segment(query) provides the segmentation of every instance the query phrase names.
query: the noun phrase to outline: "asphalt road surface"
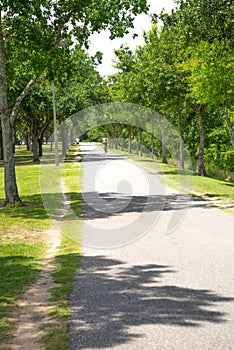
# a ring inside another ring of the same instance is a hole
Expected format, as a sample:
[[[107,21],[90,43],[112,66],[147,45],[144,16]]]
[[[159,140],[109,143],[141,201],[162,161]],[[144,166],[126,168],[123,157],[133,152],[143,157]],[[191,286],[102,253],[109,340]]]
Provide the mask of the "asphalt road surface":
[[[77,273],[71,298],[72,314],[69,326],[70,335],[69,346],[71,350],[82,349],[123,349],[132,350],[136,349],[163,350],[234,350],[234,216],[209,205],[205,202],[168,189],[154,177],[137,168],[133,163],[114,155],[104,156],[102,150],[85,144],[81,148],[84,158],[83,221],[83,241],[82,250],[84,257]]]

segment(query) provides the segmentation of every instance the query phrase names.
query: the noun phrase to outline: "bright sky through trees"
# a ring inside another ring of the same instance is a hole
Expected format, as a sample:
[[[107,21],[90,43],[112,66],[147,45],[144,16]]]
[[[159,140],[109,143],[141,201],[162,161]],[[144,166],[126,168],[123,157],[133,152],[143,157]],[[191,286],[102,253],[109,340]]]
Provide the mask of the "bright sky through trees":
[[[89,52],[92,56],[98,51],[103,52],[103,60],[102,64],[98,68],[99,72],[103,75],[114,74],[113,62],[114,56],[113,50],[119,48],[122,43],[126,43],[131,49],[135,49],[137,45],[143,44],[142,33],[149,30],[151,26],[150,16],[143,14],[137,16],[134,22],[134,29],[131,30],[129,34],[125,35],[124,38],[120,38],[112,40],[109,39],[109,35],[108,31],[104,31],[98,34],[92,35],[90,39],[90,45]],[[175,7],[173,0],[148,0],[148,4],[150,5],[150,13],[160,13],[163,8],[168,12]],[[133,39],[133,34],[138,34],[137,38]]]

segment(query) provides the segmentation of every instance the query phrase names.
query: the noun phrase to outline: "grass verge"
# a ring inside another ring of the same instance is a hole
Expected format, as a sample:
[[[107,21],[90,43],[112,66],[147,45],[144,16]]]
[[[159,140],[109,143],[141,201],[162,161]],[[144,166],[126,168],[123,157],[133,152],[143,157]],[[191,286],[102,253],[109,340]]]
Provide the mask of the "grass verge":
[[[47,214],[43,207],[41,199],[38,179],[39,173],[39,169],[38,165],[24,165],[16,166],[18,185],[22,200],[28,204],[23,207],[8,208],[0,207],[0,218],[1,222],[0,231],[0,274],[1,278],[0,285],[0,348],[5,349],[11,338],[15,328],[14,311],[18,304],[20,295],[25,291],[27,287],[35,281],[40,271],[47,247],[45,237],[45,231],[51,224]],[[0,171],[0,202],[4,201],[3,174],[3,169],[1,166]]]
[[[29,285],[36,281],[38,275],[41,270],[47,248],[45,231],[51,227],[51,219],[48,215],[43,205],[39,180],[40,180],[40,165],[33,165],[30,160],[31,155],[22,149],[16,151],[16,169],[17,179],[20,197],[27,206],[11,208],[0,208],[0,218],[1,222],[0,231],[0,274],[1,278],[0,285],[0,349],[6,350],[11,339],[15,329],[14,312],[18,304],[19,299]],[[50,301],[51,307],[51,319],[47,335],[43,341],[47,349],[67,349],[67,321],[70,314],[70,308],[68,297],[72,287],[72,281],[80,259],[79,244],[74,242],[70,237],[62,234],[62,242],[56,257],[55,262],[54,280],[57,285],[51,292],[52,296]],[[71,152],[69,161],[63,164],[63,173],[65,184],[70,184],[68,189],[72,205],[77,214],[79,213],[79,182],[74,174],[79,174],[80,170],[80,165],[73,161]],[[2,203],[4,199],[3,174],[3,168],[0,166],[0,200]]]
[[[71,314],[71,306],[69,302],[69,296],[72,290],[72,284],[77,270],[79,266],[79,262],[81,257],[80,252],[80,242],[81,222],[80,218],[81,210],[80,200],[81,168],[81,164],[76,162],[72,161],[72,154],[74,154],[74,149],[72,149],[67,156],[71,161],[63,163],[62,176],[67,199],[71,203],[64,213],[63,224],[61,225],[62,241],[55,258],[55,270],[53,274],[54,283],[57,285],[50,290],[51,294],[50,303],[50,320],[43,328],[46,334],[42,341],[46,349],[47,350],[67,350],[69,337],[68,330],[68,321]]]
[[[226,204],[232,206],[234,205],[234,183],[226,181],[219,180],[209,177],[204,177],[198,176],[191,171],[184,171],[179,169],[174,165],[167,164],[163,164],[158,160],[152,160],[151,158],[143,156],[142,157],[134,154],[130,154],[119,150],[112,150],[113,152],[127,157],[139,165],[148,172],[158,176],[165,185],[171,188],[188,192],[193,195],[203,197],[209,199],[217,200],[217,203]]]

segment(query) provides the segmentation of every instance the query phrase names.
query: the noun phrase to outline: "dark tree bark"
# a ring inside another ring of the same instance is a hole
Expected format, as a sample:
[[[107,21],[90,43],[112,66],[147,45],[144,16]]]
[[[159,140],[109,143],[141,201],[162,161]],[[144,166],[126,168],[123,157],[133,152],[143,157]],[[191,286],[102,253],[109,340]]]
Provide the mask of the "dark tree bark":
[[[35,163],[39,163],[40,161],[38,150],[38,140],[39,138],[36,132],[35,131],[32,135],[32,145],[33,161]]]
[[[16,178],[14,156],[14,149],[13,140],[12,125],[10,122],[10,114],[8,106],[7,97],[6,74],[6,63],[4,41],[2,30],[1,19],[1,12],[0,15],[0,109],[3,143],[4,165],[4,174],[5,196],[5,205],[10,204],[22,203],[18,193]]]
[[[43,134],[39,137],[38,142],[38,149],[39,157],[42,157],[43,155]]]
[[[31,134],[32,144],[33,162],[35,163],[39,163],[40,161],[38,151],[38,140],[40,135],[38,131],[38,126],[36,120],[35,120],[31,111],[29,108],[25,108],[25,110],[28,116],[31,121]]]
[[[3,152],[3,145],[2,132],[1,125],[0,127],[0,160],[3,160],[4,159]]]
[[[27,135],[25,139],[26,145],[26,147],[27,151],[31,151],[30,142],[30,137]]]
[[[33,114],[33,112],[30,107],[28,107],[24,106],[24,110],[27,115],[29,121],[30,120],[31,126],[30,124],[30,129],[32,144],[33,161],[34,163],[38,163],[40,162],[40,158],[42,155],[43,136],[51,121],[52,117],[48,115],[48,119],[46,119],[42,125],[39,125],[39,120],[38,120],[36,115]]]

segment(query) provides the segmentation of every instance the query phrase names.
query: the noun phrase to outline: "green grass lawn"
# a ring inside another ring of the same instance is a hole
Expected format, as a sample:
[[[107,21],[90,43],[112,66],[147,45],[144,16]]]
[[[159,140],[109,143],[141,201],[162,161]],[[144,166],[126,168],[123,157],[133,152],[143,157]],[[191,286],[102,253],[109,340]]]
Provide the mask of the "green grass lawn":
[[[39,165],[22,165],[17,167],[17,175],[19,186],[19,190],[22,200],[27,202],[27,206],[23,207],[9,208],[0,208],[0,218],[1,222],[0,231],[0,274],[1,278],[0,293],[0,345],[5,344],[10,338],[15,325],[10,320],[12,313],[18,302],[19,295],[24,292],[28,285],[34,282],[40,270],[41,263],[43,259],[46,249],[45,235],[44,232],[51,224],[47,214],[42,205],[38,181]],[[3,178],[3,169],[1,166],[0,171],[0,200],[2,203],[4,199]]]
[[[19,193],[22,200],[26,206],[12,208],[6,207],[0,207],[0,274],[1,278],[0,285],[0,349],[6,349],[8,343],[14,331],[15,324],[11,319],[21,295],[29,285],[35,281],[42,267],[43,260],[47,249],[46,238],[46,230],[52,227],[52,222],[44,206],[41,194],[40,179],[40,164],[32,164],[32,157],[31,153],[24,150],[21,145],[21,148],[16,150],[16,170]],[[50,302],[53,307],[53,312],[50,317],[56,322],[51,322],[52,328],[49,332],[55,333],[63,347],[61,349],[65,349],[67,335],[66,324],[67,318],[70,312],[70,307],[68,301],[68,294],[71,289],[71,284],[80,259],[79,244],[75,243],[72,239],[62,234],[62,243],[55,259],[55,267],[54,277],[55,281],[59,283],[59,287],[52,291],[52,298]],[[80,212],[79,205],[80,205],[79,196],[80,186],[74,173],[80,173],[80,164],[75,163],[73,158],[74,148],[69,155],[69,161],[60,166],[63,179],[67,186],[72,205],[78,216]],[[3,167],[0,167],[0,202],[4,202],[3,173]],[[53,347],[49,346],[55,341],[49,335],[46,343],[47,349],[60,349],[60,347]],[[54,180],[51,170],[56,167],[48,163],[48,179]],[[58,192],[58,198],[53,196],[55,202],[54,206],[57,210],[61,202],[61,197]],[[73,172],[67,171],[68,167],[76,169]],[[60,334],[57,329],[59,323]],[[81,229],[81,226],[76,225]]]
[[[118,150],[111,150],[115,153],[126,156],[133,161],[137,163],[141,166],[147,171],[158,176],[167,186],[171,188],[184,190],[188,192],[193,195],[204,195],[211,198],[220,200],[222,202],[234,205],[234,183],[215,179],[214,178],[197,176],[196,174],[191,171],[185,171],[179,170],[176,166],[167,164],[163,164],[158,160],[153,160],[150,158],[143,156],[143,157]]]

